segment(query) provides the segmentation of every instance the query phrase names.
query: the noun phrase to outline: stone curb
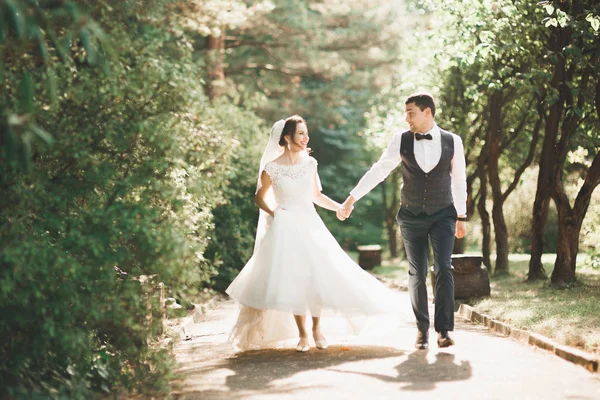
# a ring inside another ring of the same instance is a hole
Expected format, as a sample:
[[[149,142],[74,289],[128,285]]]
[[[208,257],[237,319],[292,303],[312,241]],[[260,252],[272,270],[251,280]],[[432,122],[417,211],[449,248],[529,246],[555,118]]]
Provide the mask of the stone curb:
[[[478,312],[472,307],[465,304],[461,304],[458,311],[459,317],[470,322],[478,323],[485,326],[494,333],[500,335],[510,337],[522,343],[537,347],[547,351],[551,352],[560,357],[575,364],[582,366],[591,372],[598,372],[598,366],[600,362],[599,357],[581,350],[565,345],[560,344],[542,335],[534,333],[513,327],[503,322],[496,320],[489,316]]]

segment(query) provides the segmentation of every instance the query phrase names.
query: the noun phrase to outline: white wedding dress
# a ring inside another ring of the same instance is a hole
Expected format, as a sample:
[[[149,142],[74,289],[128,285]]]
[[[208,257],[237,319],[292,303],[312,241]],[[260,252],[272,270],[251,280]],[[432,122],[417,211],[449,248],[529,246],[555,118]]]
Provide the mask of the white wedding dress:
[[[368,315],[396,315],[391,291],[359,266],[344,252],[318,215],[313,202],[315,185],[321,190],[317,170],[317,162],[314,158],[307,156],[295,165],[284,165],[273,162],[266,164],[265,169],[272,181],[277,206],[263,237],[255,248],[254,254],[225,292],[242,305],[237,321],[229,339],[239,351],[289,345],[298,340],[298,332],[292,314],[300,315],[323,316],[322,329],[326,337],[358,333],[366,325]],[[343,318],[335,322],[336,332],[328,332],[328,316]]]

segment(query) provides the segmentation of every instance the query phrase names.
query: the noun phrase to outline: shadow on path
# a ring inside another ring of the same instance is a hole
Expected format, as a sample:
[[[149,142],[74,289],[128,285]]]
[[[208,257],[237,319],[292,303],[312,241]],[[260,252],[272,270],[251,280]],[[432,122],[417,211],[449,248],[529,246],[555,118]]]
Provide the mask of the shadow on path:
[[[469,361],[461,361],[459,364],[455,363],[455,355],[450,353],[440,352],[436,353],[434,362],[430,363],[427,356],[430,351],[415,351],[408,355],[407,359],[395,367],[398,375],[394,377],[381,374],[334,370],[338,372],[354,374],[375,378],[390,383],[407,383],[400,389],[411,391],[422,391],[435,390],[437,382],[444,382],[466,380],[470,378],[472,374],[472,369]]]
[[[282,384],[272,385],[276,381],[283,380],[299,373],[323,369],[334,371],[330,367],[359,361],[400,357],[407,353],[403,350],[391,347],[363,346],[331,346],[325,351],[320,351],[313,348],[308,353],[299,353],[292,349],[273,349],[243,352],[201,368],[188,368],[183,371],[189,380],[215,370],[224,369],[230,371],[225,380],[225,385],[229,390],[224,392],[213,389],[197,391],[186,391],[181,398],[188,399],[207,399],[226,398],[231,399],[247,397],[250,393],[254,395],[263,394],[290,393],[308,388],[315,389],[320,385],[296,384]]]

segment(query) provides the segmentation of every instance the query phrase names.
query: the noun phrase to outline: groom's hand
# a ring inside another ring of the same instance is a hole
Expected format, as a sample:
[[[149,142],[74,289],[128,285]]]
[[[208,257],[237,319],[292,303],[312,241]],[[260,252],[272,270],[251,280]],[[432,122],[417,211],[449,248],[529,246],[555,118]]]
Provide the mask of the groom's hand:
[[[466,223],[465,221],[457,221],[456,226],[456,230],[455,234],[456,238],[461,239],[465,236],[467,232],[467,228]]]
[[[355,199],[351,196],[349,196],[342,205],[337,211],[336,213],[337,217],[339,220],[343,221],[348,218],[351,214],[354,208]]]

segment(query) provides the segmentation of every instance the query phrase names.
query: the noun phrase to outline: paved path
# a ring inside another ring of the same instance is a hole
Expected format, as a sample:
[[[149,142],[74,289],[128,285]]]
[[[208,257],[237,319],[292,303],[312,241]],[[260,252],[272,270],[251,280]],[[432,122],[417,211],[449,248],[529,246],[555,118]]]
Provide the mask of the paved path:
[[[407,314],[400,317],[406,321],[383,339],[360,338],[358,342],[334,343],[322,352],[313,347],[308,353],[297,353],[293,348],[281,350],[265,350],[235,354],[227,342],[228,333],[235,320],[237,308],[231,301],[221,302],[217,308],[208,312],[206,320],[194,325],[190,340],[183,341],[175,349],[183,378],[176,389],[177,398],[182,400],[203,399],[394,399],[401,398],[422,399],[600,399],[600,374],[593,374],[542,350],[532,348],[509,339],[490,335],[485,329],[458,320],[453,337],[458,345],[447,349],[438,349],[433,339],[429,351],[415,351],[413,345],[416,330],[410,310],[408,295],[404,292],[397,292],[398,301],[406,305]]]

